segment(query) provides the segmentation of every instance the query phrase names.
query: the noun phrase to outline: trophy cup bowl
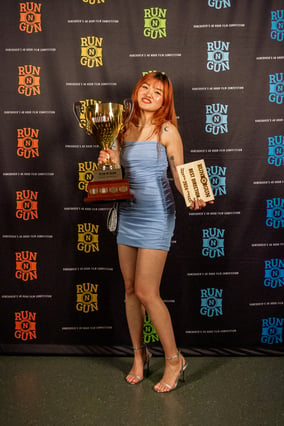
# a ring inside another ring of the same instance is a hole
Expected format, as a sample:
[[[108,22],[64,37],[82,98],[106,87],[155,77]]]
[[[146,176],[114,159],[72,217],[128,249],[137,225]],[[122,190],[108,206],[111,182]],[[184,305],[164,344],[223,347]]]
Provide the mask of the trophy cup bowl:
[[[131,99],[124,99],[123,104],[108,102],[103,102],[92,99],[83,101],[75,102],[73,106],[74,113],[80,125],[88,134],[92,136],[97,144],[104,150],[112,147],[119,133],[129,120],[131,116],[133,108],[133,103]],[[97,165],[93,173],[93,180],[88,183],[88,196],[83,200],[87,202],[94,201],[103,201],[120,200],[133,198],[133,196],[129,191],[129,182],[122,178],[122,173],[121,168],[114,164],[109,157],[104,163]]]

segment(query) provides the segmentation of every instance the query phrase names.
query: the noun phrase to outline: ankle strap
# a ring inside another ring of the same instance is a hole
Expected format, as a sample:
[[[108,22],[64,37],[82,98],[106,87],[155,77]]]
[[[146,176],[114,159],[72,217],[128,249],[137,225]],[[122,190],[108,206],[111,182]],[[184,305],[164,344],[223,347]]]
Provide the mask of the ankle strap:
[[[147,345],[143,345],[139,347],[133,347],[132,349],[135,351],[141,350],[145,348],[146,346]]]
[[[179,350],[177,353],[177,354],[171,357],[165,357],[166,360],[170,360],[178,358],[181,354]]]

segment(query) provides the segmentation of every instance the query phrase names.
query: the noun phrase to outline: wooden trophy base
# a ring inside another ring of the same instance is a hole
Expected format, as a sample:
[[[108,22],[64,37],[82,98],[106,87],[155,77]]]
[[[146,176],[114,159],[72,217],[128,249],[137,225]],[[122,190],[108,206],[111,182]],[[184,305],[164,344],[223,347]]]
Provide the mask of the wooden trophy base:
[[[108,201],[116,201],[130,199],[135,198],[129,191],[129,182],[125,179],[115,179],[117,180],[93,181],[89,182],[88,187],[88,195],[84,200],[85,202]]]

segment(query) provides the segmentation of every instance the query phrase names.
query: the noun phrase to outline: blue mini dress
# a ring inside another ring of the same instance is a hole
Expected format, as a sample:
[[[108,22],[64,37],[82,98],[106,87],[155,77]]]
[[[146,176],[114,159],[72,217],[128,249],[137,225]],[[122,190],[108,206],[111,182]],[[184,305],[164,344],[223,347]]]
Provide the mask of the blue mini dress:
[[[125,177],[129,182],[130,186],[130,191],[134,196],[134,198],[120,203],[118,224],[117,243],[129,246],[140,248],[158,249],[168,251],[170,247],[175,225],[175,205],[173,196],[167,176],[168,163],[166,151],[166,148],[157,141],[148,141],[128,142],[128,141],[123,144],[120,155],[121,165],[124,169]]]

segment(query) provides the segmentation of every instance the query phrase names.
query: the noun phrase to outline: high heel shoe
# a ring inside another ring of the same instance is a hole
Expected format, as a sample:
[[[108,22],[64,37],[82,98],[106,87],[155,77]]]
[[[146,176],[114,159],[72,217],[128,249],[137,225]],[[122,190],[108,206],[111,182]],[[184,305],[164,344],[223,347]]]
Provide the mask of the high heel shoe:
[[[150,360],[152,356],[152,353],[149,351],[148,350],[146,345],[144,345],[140,347],[133,347],[133,350],[136,351],[141,351],[145,349],[145,356],[143,368],[144,369],[146,370],[145,373],[147,377],[149,376],[150,368]],[[141,377],[140,376],[130,373],[125,377],[125,379],[127,383],[132,385],[137,384],[143,381],[144,377],[145,376]],[[126,379],[129,377],[131,377],[137,379],[136,381],[130,381]]]
[[[154,387],[154,391],[158,392],[159,393],[166,393],[172,391],[177,387],[179,380],[185,381],[185,371],[188,366],[188,364],[185,359],[182,355],[180,351],[177,351],[179,352],[175,355],[171,357],[167,357],[164,359],[168,360],[172,360],[177,358],[181,358],[181,364],[182,362],[181,368],[175,382],[173,386],[172,386],[167,383],[161,381],[156,384],[155,386],[159,385],[160,384],[168,389],[169,390],[160,390],[155,388],[157,387]]]

